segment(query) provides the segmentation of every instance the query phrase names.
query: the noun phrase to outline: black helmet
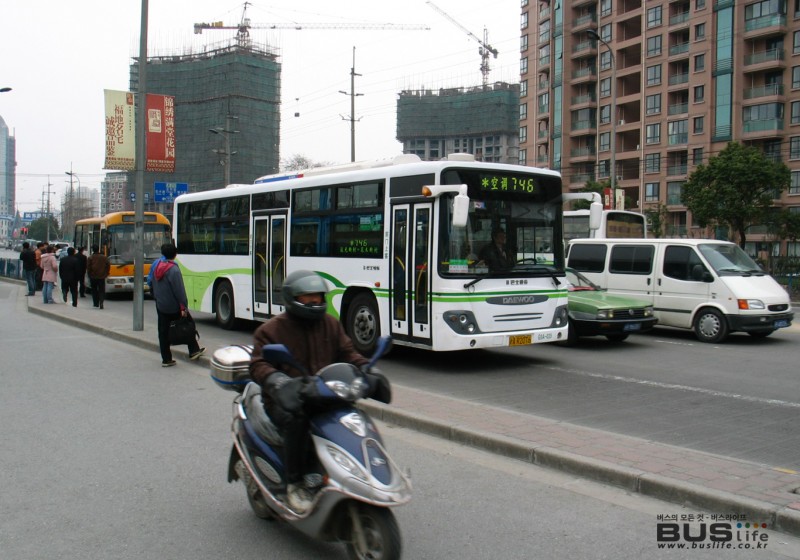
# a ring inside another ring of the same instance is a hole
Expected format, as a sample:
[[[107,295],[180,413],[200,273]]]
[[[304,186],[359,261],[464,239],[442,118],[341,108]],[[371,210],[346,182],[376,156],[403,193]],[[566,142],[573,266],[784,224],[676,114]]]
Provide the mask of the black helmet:
[[[292,273],[287,276],[282,287],[282,292],[287,311],[291,315],[298,318],[309,320],[317,320],[322,318],[327,311],[327,304],[325,299],[328,289],[324,280],[313,271],[301,270]],[[323,294],[323,304],[303,304],[296,300],[299,295],[318,293]]]

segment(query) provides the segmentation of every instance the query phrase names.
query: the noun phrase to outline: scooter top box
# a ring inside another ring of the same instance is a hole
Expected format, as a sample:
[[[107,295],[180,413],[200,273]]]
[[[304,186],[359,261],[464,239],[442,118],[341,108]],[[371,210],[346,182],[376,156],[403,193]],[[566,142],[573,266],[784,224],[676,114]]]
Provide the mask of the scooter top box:
[[[232,345],[217,349],[213,354],[211,360],[211,376],[215,383],[223,389],[231,391],[242,392],[247,383],[251,381],[249,373],[249,364],[253,347],[249,345]]]

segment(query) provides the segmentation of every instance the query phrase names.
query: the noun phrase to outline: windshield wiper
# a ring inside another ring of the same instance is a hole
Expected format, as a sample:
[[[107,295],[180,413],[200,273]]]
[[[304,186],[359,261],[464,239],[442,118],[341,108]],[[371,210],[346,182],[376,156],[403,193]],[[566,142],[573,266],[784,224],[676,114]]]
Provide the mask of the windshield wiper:
[[[469,282],[463,285],[465,286],[462,286],[466,289],[474,285],[482,280],[487,278],[491,276],[493,274],[489,272],[477,276]]]

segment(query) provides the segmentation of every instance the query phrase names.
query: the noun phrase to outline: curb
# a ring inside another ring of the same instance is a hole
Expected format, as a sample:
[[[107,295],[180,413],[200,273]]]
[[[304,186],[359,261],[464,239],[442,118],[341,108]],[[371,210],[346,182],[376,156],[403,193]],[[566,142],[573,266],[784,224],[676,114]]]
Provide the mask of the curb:
[[[747,519],[762,520],[772,528],[800,537],[800,511],[719,490],[712,490],[697,484],[686,482],[597,459],[592,459],[566,451],[524,442],[520,440],[486,432],[470,430],[419,414],[406,412],[381,403],[365,401],[358,405],[373,416],[385,422],[478,449],[536,465],[545,468],[557,470],[601,483],[608,484],[645,496],[686,507],[692,506],[713,512],[732,511],[746,515]]]

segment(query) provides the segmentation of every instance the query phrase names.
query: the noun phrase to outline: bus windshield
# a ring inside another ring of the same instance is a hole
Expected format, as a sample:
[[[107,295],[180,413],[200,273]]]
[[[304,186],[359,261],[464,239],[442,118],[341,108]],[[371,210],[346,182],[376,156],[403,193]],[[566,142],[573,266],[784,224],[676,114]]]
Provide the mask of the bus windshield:
[[[475,170],[447,170],[443,176],[443,184],[467,184],[470,199],[469,218],[466,228],[452,228],[449,214],[453,204],[443,204],[442,228],[440,234],[439,273],[444,276],[462,275],[472,277],[485,274],[511,276],[550,275],[556,270],[563,270],[563,255],[561,250],[561,188],[559,178],[546,175],[526,174],[506,174],[494,171],[489,174]]]
[[[135,225],[130,224],[111,225],[107,228],[108,238],[108,256],[110,264],[117,265],[134,262],[135,248]],[[170,242],[169,225],[163,224],[144,223],[144,261],[149,264],[161,256],[161,245]]]

